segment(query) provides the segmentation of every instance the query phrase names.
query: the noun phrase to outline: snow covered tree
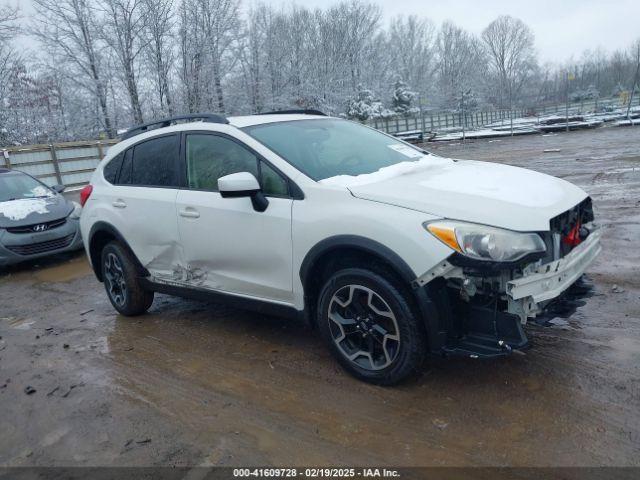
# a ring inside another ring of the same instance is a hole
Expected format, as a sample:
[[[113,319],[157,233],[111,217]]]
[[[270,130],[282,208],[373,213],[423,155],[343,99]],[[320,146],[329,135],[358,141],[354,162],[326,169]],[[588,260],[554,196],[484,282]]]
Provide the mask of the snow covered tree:
[[[0,0],[0,142],[85,139],[115,135],[115,131],[141,121],[173,114],[203,111],[243,114],[286,108],[313,108],[361,120],[411,115],[418,110],[418,98],[428,100],[430,109],[461,110],[464,96],[464,110],[563,103],[566,95],[566,71],[573,71],[572,98],[589,104],[596,99],[600,108],[613,108],[612,93],[626,92],[624,106],[629,105],[633,86],[637,63],[634,49],[621,49],[610,54],[602,49],[589,50],[563,64],[538,67],[530,28],[519,20],[503,16],[490,23],[479,38],[448,21],[436,28],[428,18],[401,15],[383,23],[381,7],[372,0],[336,0],[329,6],[312,8],[303,3],[276,6],[273,2],[241,0],[30,0],[35,12],[29,23],[24,18],[21,34],[29,34],[36,45],[35,54],[23,59],[10,42],[17,29],[17,9],[6,7],[21,0]],[[8,76],[22,72],[9,83]]]
[[[9,114],[9,105],[7,97],[8,93],[8,89],[9,77],[12,70],[16,55],[15,51],[11,48],[10,41],[18,30],[16,24],[18,17],[18,10],[7,5],[0,5],[0,40],[0,74],[0,145],[9,143],[11,133],[7,127],[7,122]]]
[[[482,33],[482,37],[489,61],[489,69],[495,76],[499,83],[501,97],[500,104],[503,109],[506,105],[509,109],[513,109],[513,99],[520,91],[523,85],[529,78],[536,65],[534,45],[534,35],[530,28],[521,20],[508,16],[500,16],[488,25]],[[503,102],[506,97],[507,103]]]
[[[394,89],[391,101],[393,110],[396,114],[405,116],[414,115],[420,110],[416,107],[412,106],[412,102],[417,96],[416,92],[410,90],[405,82],[400,78],[397,79],[394,85]]]
[[[577,102],[589,100],[594,100],[599,97],[599,93],[594,85],[590,85],[590,86],[584,89],[579,89],[575,91],[570,94],[570,100],[573,102]]]
[[[100,0],[102,6],[106,13],[101,35],[110,47],[118,62],[119,67],[116,71],[121,73],[129,98],[134,122],[139,125],[144,121],[140,99],[137,75],[137,61],[142,49],[146,44],[143,34],[146,26],[145,21],[148,17],[143,14],[141,0]]]
[[[357,96],[348,103],[346,114],[348,118],[355,119],[362,121],[369,119],[372,115],[374,99],[373,93],[359,84]]]
[[[31,32],[48,50],[56,53],[60,61],[65,63],[68,69],[67,74],[76,76],[77,87],[90,90],[98,104],[103,127],[109,136],[113,137],[115,133],[107,104],[107,83],[103,75],[102,46],[99,42],[97,12],[94,3],[90,0],[32,0],[36,11],[35,22]]]
[[[154,79],[159,111],[173,116],[175,110],[170,78],[175,57],[175,53],[173,48],[175,19],[174,0],[142,0],[142,15],[146,18],[143,35],[145,44],[143,49],[143,53]]]
[[[356,119],[362,122],[372,118],[387,118],[393,115],[393,112],[385,108],[381,102],[375,99],[373,92],[359,84],[357,96],[348,102],[346,114],[348,118]]]
[[[240,29],[239,0],[183,0],[179,12],[179,36],[181,60],[181,79],[187,100],[187,107],[190,112],[201,110],[214,110],[222,113],[226,112],[223,91],[223,83],[225,75],[235,66],[236,58],[231,56],[232,48],[238,40]]]
[[[409,16],[401,16],[391,19],[389,29],[386,49],[390,58],[389,71],[395,72],[424,98],[433,91],[433,84],[435,68],[435,28],[429,20],[413,15]]]
[[[446,108],[459,108],[462,93],[480,84],[482,80],[480,76],[481,53],[476,40],[472,35],[450,22],[444,22],[441,27],[436,41],[438,84],[439,88],[440,104]]]

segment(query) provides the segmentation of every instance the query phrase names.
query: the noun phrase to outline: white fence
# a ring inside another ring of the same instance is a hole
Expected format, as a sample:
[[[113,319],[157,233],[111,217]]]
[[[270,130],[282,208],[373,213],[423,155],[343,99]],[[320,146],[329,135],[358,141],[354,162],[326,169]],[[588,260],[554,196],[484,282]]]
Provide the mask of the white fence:
[[[511,118],[532,117],[541,117],[553,114],[559,114],[564,115],[566,108],[565,104],[540,105],[534,108],[522,108],[511,110],[483,110],[462,112],[424,111],[416,116],[404,117],[394,117],[386,119],[368,119],[364,123],[377,129],[393,134],[397,132],[419,130],[425,132],[445,132],[451,129],[472,128],[478,128],[498,123],[505,125],[509,124]],[[625,104],[616,99],[605,99],[603,100],[589,100],[570,103],[569,108],[570,114],[582,114],[595,111],[603,107],[608,107],[612,109],[627,109]],[[640,105],[640,96],[634,96],[632,106]]]
[[[93,141],[65,143],[46,145],[36,145],[4,148],[0,149],[0,167],[4,166],[25,172],[37,178],[47,185],[63,184],[69,187],[76,187],[88,183],[93,172],[110,147],[115,144],[116,140]]]

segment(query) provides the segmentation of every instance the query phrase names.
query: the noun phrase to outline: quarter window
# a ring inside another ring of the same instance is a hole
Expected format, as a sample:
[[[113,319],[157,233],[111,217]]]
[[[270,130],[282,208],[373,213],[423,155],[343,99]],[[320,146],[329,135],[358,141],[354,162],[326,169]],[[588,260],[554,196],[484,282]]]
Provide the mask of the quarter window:
[[[133,149],[129,148],[125,153],[120,171],[117,182],[117,185],[129,185],[132,183],[132,179],[131,175],[132,171],[132,165]]]
[[[118,173],[120,169],[124,155],[124,153],[121,153],[116,156],[109,162],[105,166],[103,170],[103,174],[106,181],[112,184],[115,184],[117,179]]]
[[[261,183],[264,195],[277,196],[288,196],[288,185],[286,179],[284,178],[265,162],[260,162]]]

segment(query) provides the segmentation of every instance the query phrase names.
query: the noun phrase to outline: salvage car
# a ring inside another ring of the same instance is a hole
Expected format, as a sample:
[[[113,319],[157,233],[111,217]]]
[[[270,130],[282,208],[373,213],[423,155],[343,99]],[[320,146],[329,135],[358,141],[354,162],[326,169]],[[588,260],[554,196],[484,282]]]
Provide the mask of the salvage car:
[[[443,158],[368,127],[313,111],[289,111],[227,118],[210,113],[172,118],[130,129],[102,161],[81,196],[81,226],[87,254],[115,309],[123,315],[138,315],[150,308],[156,292],[230,303],[268,313],[303,318],[318,329],[337,361],[357,378],[377,384],[394,384],[417,370],[428,353],[485,358],[507,355],[529,346],[523,326],[576,283],[601,249],[590,198],[583,190],[563,180],[529,170],[492,163]]]
[[[29,175],[15,170],[0,168],[0,267],[63,252],[82,249],[83,245],[79,229],[80,205],[65,198],[61,194],[66,187],[59,185],[50,187]]]

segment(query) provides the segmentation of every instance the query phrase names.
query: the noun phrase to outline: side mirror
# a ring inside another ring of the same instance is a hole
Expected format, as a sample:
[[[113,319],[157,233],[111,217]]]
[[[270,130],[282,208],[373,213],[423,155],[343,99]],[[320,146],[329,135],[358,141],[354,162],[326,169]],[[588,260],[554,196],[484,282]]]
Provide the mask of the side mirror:
[[[218,178],[218,190],[223,198],[227,198],[250,197],[254,210],[261,212],[265,211],[269,203],[267,199],[261,191],[260,185],[254,175],[248,172],[240,172]]]
[[[66,186],[64,185],[53,185],[55,186],[51,187],[55,192],[60,194],[64,192],[66,190]]]

